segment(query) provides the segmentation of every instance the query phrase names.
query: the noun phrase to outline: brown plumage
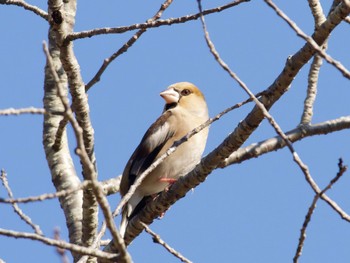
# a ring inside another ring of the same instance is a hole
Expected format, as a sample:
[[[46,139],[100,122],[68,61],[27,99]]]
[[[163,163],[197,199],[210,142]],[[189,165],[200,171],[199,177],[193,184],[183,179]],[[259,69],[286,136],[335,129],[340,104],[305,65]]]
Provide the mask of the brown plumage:
[[[208,111],[204,96],[196,86],[188,82],[180,82],[169,86],[166,90],[160,93],[166,102],[163,113],[150,127],[147,131],[125,167],[122,177],[120,188],[121,197],[125,195],[138,176],[140,176],[156,159],[163,154],[172,146],[174,142],[180,139],[189,132],[203,123],[208,119]],[[179,146],[179,148],[146,177],[123,209],[122,215],[121,234],[124,235],[127,223],[144,205],[147,197],[158,193],[164,190],[169,184],[169,182],[175,180],[191,171],[199,161],[204,150],[208,133],[208,128],[206,128],[192,137],[186,142]]]

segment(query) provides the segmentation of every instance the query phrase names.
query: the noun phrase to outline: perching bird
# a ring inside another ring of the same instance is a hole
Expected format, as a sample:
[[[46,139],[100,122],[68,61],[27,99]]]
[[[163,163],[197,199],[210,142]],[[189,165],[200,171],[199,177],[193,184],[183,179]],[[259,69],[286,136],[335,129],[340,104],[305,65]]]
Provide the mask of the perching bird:
[[[200,90],[194,84],[187,82],[180,82],[169,86],[166,90],[159,94],[166,102],[162,115],[152,124],[143,137],[140,143],[132,155],[125,168],[122,177],[120,187],[120,192],[122,197],[127,193],[130,187],[135,181],[154,161],[168,150],[172,146],[174,142],[180,139],[192,130],[208,120],[208,111],[205,99]],[[147,198],[161,192],[180,177],[185,175],[194,168],[200,160],[205,147],[208,134],[208,127],[193,136],[186,142],[180,145],[176,151],[162,162],[159,166],[148,175],[137,189],[123,209],[120,230],[122,237],[124,235],[128,221],[145,206]]]

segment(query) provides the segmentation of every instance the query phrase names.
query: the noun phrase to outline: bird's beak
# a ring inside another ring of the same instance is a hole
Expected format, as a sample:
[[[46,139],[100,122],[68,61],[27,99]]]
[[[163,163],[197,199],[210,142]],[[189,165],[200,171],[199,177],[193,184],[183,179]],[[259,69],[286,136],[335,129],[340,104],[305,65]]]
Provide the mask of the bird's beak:
[[[166,102],[166,104],[176,103],[178,102],[180,97],[178,92],[176,92],[172,87],[161,92],[160,95]]]

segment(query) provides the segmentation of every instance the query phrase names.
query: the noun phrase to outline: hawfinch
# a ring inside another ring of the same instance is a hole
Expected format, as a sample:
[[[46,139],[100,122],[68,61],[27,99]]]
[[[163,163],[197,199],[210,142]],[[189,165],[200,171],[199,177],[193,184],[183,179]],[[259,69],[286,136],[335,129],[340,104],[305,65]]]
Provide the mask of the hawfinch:
[[[208,111],[205,99],[200,90],[194,85],[188,82],[180,82],[169,86],[166,90],[159,94],[166,102],[162,115],[152,124],[143,137],[140,143],[132,155],[123,172],[120,187],[120,192],[122,197],[127,193],[130,187],[135,181],[154,161],[168,150],[172,146],[174,142],[180,139],[192,130],[208,120]],[[122,220],[120,228],[121,235],[124,236],[128,221],[142,209],[146,204],[148,199],[161,192],[180,177],[185,175],[194,168],[200,160],[205,147],[208,134],[208,127],[193,136],[186,142],[180,145],[176,151],[167,158],[148,175],[137,189],[123,209],[122,214]]]

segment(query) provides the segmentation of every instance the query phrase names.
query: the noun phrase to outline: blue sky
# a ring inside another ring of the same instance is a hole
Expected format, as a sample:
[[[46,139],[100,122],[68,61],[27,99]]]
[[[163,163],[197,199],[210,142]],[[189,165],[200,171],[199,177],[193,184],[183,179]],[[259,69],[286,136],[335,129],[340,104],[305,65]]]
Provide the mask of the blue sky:
[[[172,246],[194,262],[290,262],[294,255],[303,221],[314,194],[286,148],[243,163],[214,171],[205,182],[172,207],[162,220],[156,220],[150,227]],[[209,52],[204,39],[200,20],[183,24],[150,29],[129,50],[110,65],[99,82],[88,92],[92,122],[95,130],[96,152],[100,181],[119,175],[147,128],[160,115],[164,103],[158,93],[174,82],[187,81],[195,83],[205,94],[211,116],[236,103],[246,99],[247,95],[218,65]],[[207,26],[212,40],[221,56],[254,93],[265,90],[280,73],[288,56],[299,50],[305,43],[262,1],[253,1],[206,17]],[[0,87],[0,109],[34,106],[42,107],[45,56],[42,51],[42,42],[47,40],[47,23],[41,18],[16,6],[0,6],[1,57],[0,68],[2,83]],[[0,117],[0,168],[7,170],[9,182],[16,197],[32,196],[55,191],[52,184],[42,145],[42,116],[38,115]],[[349,262],[350,256],[347,239],[350,234],[349,224],[342,219],[321,200],[317,206],[308,230],[301,262]],[[141,7],[139,1],[98,1],[79,1],[75,31],[80,31],[100,27],[112,27],[140,23],[153,16],[163,1],[154,1]],[[333,134],[308,138],[295,144],[295,148],[322,189],[337,172],[338,157],[342,157],[345,164],[350,164],[349,143],[349,130]],[[315,105],[313,123],[348,115],[349,82],[334,67],[324,62],[321,72],[317,99]],[[74,49],[80,65],[83,78],[86,83],[91,79],[105,59],[122,46],[135,32],[103,36],[74,41]],[[299,124],[307,85],[308,63],[301,70],[287,93],[271,108],[271,113],[284,131],[292,129]],[[0,258],[8,262],[60,262],[52,247],[36,242],[0,236]],[[53,228],[60,227],[63,238],[67,238],[64,219],[57,200],[21,205],[22,209],[39,225],[47,236],[53,236]],[[129,246],[134,262],[180,262],[153,242],[150,235],[142,234]],[[252,109],[252,103],[228,114],[211,126],[205,154],[214,149]],[[281,1],[274,1],[306,34],[312,34],[314,26],[312,17],[307,1]],[[349,24],[342,23],[330,36],[328,53],[349,68]],[[0,204],[0,227],[20,231],[32,231],[13,212],[11,206]],[[349,192],[350,180],[347,173],[328,193],[345,211],[350,211]],[[197,1],[177,0],[164,13],[163,18],[177,17],[197,12]],[[276,136],[274,131],[265,120],[245,145]],[[226,1],[203,1],[203,9],[223,5]],[[116,206],[120,196],[115,195],[108,198],[112,207]],[[71,149],[77,144],[69,127]],[[321,1],[325,10],[329,9],[329,1]],[[6,197],[6,191],[1,186],[0,197]],[[72,152],[78,170],[79,162]],[[39,5],[46,11],[45,1]]]

